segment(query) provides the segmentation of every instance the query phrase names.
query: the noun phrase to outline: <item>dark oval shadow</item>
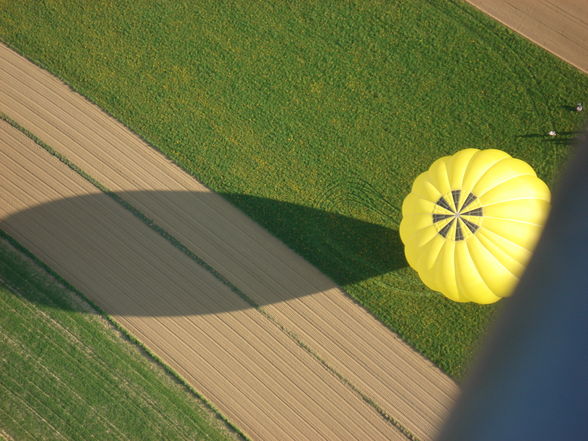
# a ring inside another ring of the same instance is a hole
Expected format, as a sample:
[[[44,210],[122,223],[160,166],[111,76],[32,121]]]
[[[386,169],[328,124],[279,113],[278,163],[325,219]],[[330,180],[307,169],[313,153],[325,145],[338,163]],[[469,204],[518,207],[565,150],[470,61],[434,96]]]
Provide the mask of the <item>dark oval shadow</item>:
[[[155,191],[136,191],[108,195],[103,193],[49,202],[20,212],[0,221],[0,228],[20,243],[108,314],[121,315],[164,316],[219,313],[281,302],[371,278],[406,266],[401,241],[395,229],[299,205],[246,195],[224,194],[223,198],[211,193]],[[283,244],[266,231],[280,238],[285,244],[312,264],[288,262]],[[263,228],[246,217],[243,212],[253,215]],[[314,266],[328,276],[319,275]]]

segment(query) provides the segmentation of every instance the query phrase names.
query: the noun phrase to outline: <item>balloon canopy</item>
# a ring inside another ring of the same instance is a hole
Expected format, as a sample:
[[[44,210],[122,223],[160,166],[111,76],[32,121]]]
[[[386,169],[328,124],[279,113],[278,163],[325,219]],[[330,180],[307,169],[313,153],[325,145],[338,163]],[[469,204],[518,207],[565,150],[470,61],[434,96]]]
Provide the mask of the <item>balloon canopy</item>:
[[[434,162],[428,170],[417,177],[410,193],[403,202],[400,236],[405,246],[405,255],[410,266],[417,271],[425,285],[457,302],[493,303],[510,294],[524,269],[541,232],[550,204],[550,190],[529,165],[499,150],[465,149]]]

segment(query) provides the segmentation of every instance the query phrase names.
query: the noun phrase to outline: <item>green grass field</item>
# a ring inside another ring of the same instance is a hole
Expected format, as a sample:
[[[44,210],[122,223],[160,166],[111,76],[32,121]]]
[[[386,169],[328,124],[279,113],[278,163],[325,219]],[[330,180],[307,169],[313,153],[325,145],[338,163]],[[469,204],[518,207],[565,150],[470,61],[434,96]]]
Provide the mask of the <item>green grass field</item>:
[[[568,141],[582,124],[582,117],[566,107],[588,99],[588,77],[459,1],[306,1],[298,2],[214,1],[196,2],[163,0],[155,2],[145,0],[85,2],[0,0],[0,39],[55,74],[135,131],[197,178],[226,197],[337,282],[373,314],[449,374],[458,379],[497,307],[455,304],[424,288],[415,273],[407,267],[397,233],[401,204],[415,177],[437,158],[467,147],[500,148],[529,163],[551,185],[569,151]],[[563,134],[554,140],[543,135],[551,128]]]
[[[146,358],[136,345],[124,340],[119,332],[99,315],[87,313],[88,306],[40,272],[4,243],[0,242],[0,335],[1,343],[0,376],[0,432],[12,436],[6,439],[39,441],[53,439],[86,440],[191,440],[196,439],[219,440],[238,439],[217,417],[159,366]]]

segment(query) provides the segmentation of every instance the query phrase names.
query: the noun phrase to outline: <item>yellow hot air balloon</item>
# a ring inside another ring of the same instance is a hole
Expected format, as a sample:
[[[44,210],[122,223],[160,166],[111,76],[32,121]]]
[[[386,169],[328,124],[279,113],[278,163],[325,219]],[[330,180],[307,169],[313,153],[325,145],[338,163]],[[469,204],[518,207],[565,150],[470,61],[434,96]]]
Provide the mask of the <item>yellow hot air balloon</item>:
[[[430,288],[457,302],[493,303],[510,294],[525,267],[542,229],[550,204],[550,190],[526,162],[514,158],[500,150],[465,149],[435,161],[428,170],[417,177],[410,193],[403,202],[400,236],[405,246],[405,255],[410,266],[417,271],[423,282]]]

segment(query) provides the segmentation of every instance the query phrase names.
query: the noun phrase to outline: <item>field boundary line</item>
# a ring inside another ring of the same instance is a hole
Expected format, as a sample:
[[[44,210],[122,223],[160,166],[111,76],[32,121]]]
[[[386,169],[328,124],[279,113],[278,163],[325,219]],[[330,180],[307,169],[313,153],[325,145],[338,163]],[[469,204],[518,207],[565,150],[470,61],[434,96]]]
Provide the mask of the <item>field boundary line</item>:
[[[28,137],[38,145],[66,165],[72,170],[131,213],[147,226],[166,240],[173,246],[207,271],[239,297],[247,303],[320,364],[328,373],[336,378],[374,410],[388,423],[396,428],[411,441],[421,441],[416,436],[395,418],[384,411],[377,403],[329,364],[294,332],[287,328],[261,306],[214,268],[203,259],[194,253],[173,235],[160,226],[141,211],[87,173],[66,157],[58,152],[31,132],[13,120],[6,114],[0,112],[0,118]],[[80,296],[102,315],[108,318],[111,323],[116,323],[117,329],[122,327],[96,305],[83,295]],[[34,255],[14,239],[0,229],[0,234],[9,240],[11,244],[18,243],[19,249],[26,250],[27,254]],[[160,363],[166,365],[160,360],[127,331],[124,332],[134,340],[152,357],[157,358]],[[44,269],[54,276],[58,276],[60,280],[64,280],[54,271],[35,256],[35,262],[41,262]],[[73,292],[81,294],[78,290],[74,288],[68,283],[64,281],[68,287],[73,288]],[[169,367],[168,369],[180,378],[182,378]],[[183,385],[188,386],[186,382],[182,380]]]

